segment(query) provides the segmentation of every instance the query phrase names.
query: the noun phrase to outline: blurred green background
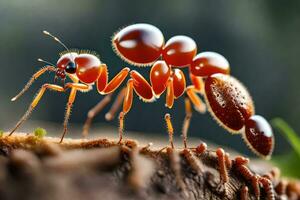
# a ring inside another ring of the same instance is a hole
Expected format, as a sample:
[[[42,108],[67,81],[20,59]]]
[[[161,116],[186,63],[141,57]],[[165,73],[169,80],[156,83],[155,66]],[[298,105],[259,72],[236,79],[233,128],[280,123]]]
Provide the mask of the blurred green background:
[[[0,128],[6,130],[12,127],[26,110],[33,96],[43,82],[53,82],[54,75],[44,75],[18,102],[10,102],[10,98],[14,96],[23,86],[32,74],[43,65],[35,60],[40,57],[56,64],[59,52],[63,50],[61,46],[42,35],[41,30],[47,30],[60,37],[68,47],[94,50],[100,54],[102,61],[108,64],[111,76],[121,70],[123,66],[129,66],[113,53],[111,47],[110,40],[113,33],[122,27],[139,22],[150,23],[161,29],[164,34],[166,40],[177,34],[184,34],[194,38],[198,46],[198,51],[215,51],[225,56],[231,64],[232,74],[244,83],[248,88],[255,102],[257,113],[262,115],[269,119],[279,116],[287,121],[299,132],[300,128],[299,117],[300,110],[299,69],[300,36],[300,1],[296,0],[286,1],[263,1],[257,0],[245,1],[228,0],[224,1],[176,0],[127,1],[106,0],[53,0],[49,1],[35,0],[0,0],[0,56],[1,62],[0,95]],[[173,116],[175,134],[179,136],[184,115],[183,97],[176,101],[173,109],[170,111],[164,107],[164,96],[153,104],[147,104],[135,98],[133,107],[126,120],[126,130],[137,131],[142,134],[155,133],[166,136],[163,117],[166,112],[170,112]],[[245,153],[249,153],[248,149],[241,141],[240,136],[232,136],[216,124],[209,114],[202,115],[195,113],[191,123],[189,134],[193,136],[210,140],[218,144],[224,144]],[[61,123],[63,119],[67,95],[48,92],[30,118]],[[88,93],[79,94],[75,103],[71,118],[71,123],[83,124],[87,111],[103,97],[94,90]],[[289,145],[276,131],[276,144],[275,153],[279,154],[289,151]],[[95,122],[104,122],[105,110],[96,118]],[[149,68],[137,69],[148,78]],[[117,126],[117,119],[109,124]]]

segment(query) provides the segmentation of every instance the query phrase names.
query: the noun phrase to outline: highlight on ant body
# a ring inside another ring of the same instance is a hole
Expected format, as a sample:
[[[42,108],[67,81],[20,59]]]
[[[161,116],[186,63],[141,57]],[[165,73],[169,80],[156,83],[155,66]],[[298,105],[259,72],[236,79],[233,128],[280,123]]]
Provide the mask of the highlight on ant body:
[[[91,90],[91,84],[95,83],[98,91],[102,95],[107,95],[96,106],[89,111],[83,130],[85,136],[88,132],[93,119],[108,103],[111,99],[111,95],[124,81],[129,74],[130,77],[125,87],[119,93],[111,109],[106,115],[106,119],[111,120],[123,102],[123,107],[119,117],[120,124],[119,133],[119,139],[121,143],[123,132],[125,115],[131,110],[134,94],[145,102],[152,102],[166,92],[166,107],[171,109],[175,100],[185,94],[185,104],[186,116],[184,120],[182,132],[184,148],[187,148],[187,134],[193,110],[192,105],[199,113],[204,113],[207,109],[216,121],[229,132],[242,134],[244,140],[254,153],[268,159],[272,153],[274,145],[274,138],[272,130],[267,120],[260,115],[256,115],[253,101],[245,86],[230,74],[230,65],[226,58],[216,52],[202,52],[198,54],[196,42],[188,36],[180,35],[172,37],[166,42],[162,33],[157,27],[149,24],[135,24],[126,27],[117,32],[112,39],[112,45],[117,55],[121,57],[124,61],[134,66],[141,67],[151,66],[150,75],[150,83],[140,74],[135,70],[124,68],[108,83],[108,67],[100,61],[98,57],[92,54],[71,51],[56,37],[47,32],[43,32],[62,45],[68,50],[62,54],[55,66],[50,64],[36,73],[24,88],[13,100],[15,100],[25,92],[36,78],[47,71],[52,71],[64,81],[67,76],[73,81],[62,86],[50,84],[43,85],[28,110],[18,123],[12,133],[24,122],[41,98],[47,88],[64,93],[70,88],[70,92],[65,119],[62,140],[67,130],[67,125],[71,110],[77,91],[85,92]],[[173,132],[170,115],[166,114],[166,120],[170,137],[171,146],[173,144]],[[183,71],[186,67],[189,72],[189,78],[192,84],[188,85]],[[199,96],[203,96],[205,103]]]

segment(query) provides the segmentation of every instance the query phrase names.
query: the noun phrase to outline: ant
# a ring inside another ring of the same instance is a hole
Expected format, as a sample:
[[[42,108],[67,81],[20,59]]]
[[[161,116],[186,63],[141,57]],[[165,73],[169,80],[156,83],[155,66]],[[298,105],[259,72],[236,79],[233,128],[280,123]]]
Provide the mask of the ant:
[[[64,46],[67,52],[61,55],[57,63],[57,68],[52,64],[43,68],[35,74],[25,87],[13,100],[15,100],[25,92],[36,78],[47,71],[56,71],[56,76],[64,80],[67,75],[74,83],[68,83],[63,87],[57,85],[45,84],[38,93],[28,110],[14,128],[11,134],[24,122],[39,101],[46,89],[52,89],[63,93],[69,88],[71,89],[64,124],[64,131],[61,139],[61,143],[67,130],[67,125],[72,105],[77,91],[86,92],[92,90],[92,84],[96,83],[99,94],[108,95],[92,109],[88,112],[88,116],[82,133],[87,134],[93,118],[110,100],[110,94],[118,88],[130,73],[130,78],[127,82],[125,89],[120,91],[116,101],[105,117],[111,120],[123,99],[123,108],[119,115],[120,130],[119,142],[121,142],[124,124],[124,117],[131,109],[133,98],[133,90],[144,102],[152,102],[167,90],[166,95],[166,106],[171,109],[175,100],[186,93],[185,105],[186,113],[183,128],[183,135],[184,147],[187,148],[187,132],[192,114],[191,101],[197,111],[204,113],[207,107],[214,119],[223,127],[231,133],[242,133],[246,143],[257,155],[267,158],[273,153],[274,139],[272,130],[268,122],[261,116],[255,115],[253,102],[246,88],[236,79],[230,75],[230,69],[228,61],[220,54],[212,52],[204,52],[197,55],[197,46],[194,40],[186,35],[174,36],[165,43],[163,33],[156,27],[149,24],[135,24],[123,28],[113,36],[112,43],[115,53],[128,63],[140,67],[153,65],[150,72],[150,83],[136,71],[125,67],[108,83],[108,75],[107,66],[100,61],[98,57],[91,53],[71,51],[56,37],[47,32],[43,32]],[[181,69],[188,67],[192,85],[186,86],[186,78]],[[166,122],[168,126],[170,137],[174,134],[169,114],[165,115]],[[204,97],[205,103],[198,97],[197,92]],[[173,148],[173,140],[170,141]]]

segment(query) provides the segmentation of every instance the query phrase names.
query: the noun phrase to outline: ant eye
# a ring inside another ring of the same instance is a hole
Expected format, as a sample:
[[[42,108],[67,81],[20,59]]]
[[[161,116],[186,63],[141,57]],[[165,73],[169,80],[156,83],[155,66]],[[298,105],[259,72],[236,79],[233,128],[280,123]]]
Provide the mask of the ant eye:
[[[76,66],[74,62],[69,62],[65,69],[66,72],[72,74],[74,74],[76,71]]]

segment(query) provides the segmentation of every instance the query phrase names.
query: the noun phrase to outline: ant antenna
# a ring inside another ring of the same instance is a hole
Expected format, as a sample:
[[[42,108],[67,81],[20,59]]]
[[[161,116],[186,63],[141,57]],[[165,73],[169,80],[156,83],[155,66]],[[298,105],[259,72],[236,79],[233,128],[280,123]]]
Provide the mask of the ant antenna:
[[[56,66],[54,64],[48,61],[46,61],[40,58],[38,58],[37,61],[42,62],[48,64],[52,65],[50,66]]]
[[[66,45],[58,38],[47,31],[44,30],[43,33],[44,34],[52,38],[57,42],[63,46],[69,53],[70,51]]]

